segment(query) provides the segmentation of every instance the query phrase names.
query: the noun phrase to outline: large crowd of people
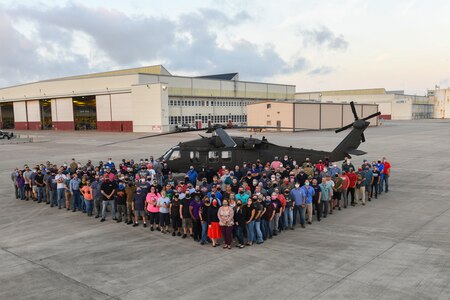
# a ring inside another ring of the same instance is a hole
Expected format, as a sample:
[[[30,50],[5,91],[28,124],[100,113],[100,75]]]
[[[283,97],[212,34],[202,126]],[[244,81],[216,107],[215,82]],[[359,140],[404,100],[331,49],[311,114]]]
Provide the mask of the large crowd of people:
[[[110,157],[107,162],[100,161],[96,166],[90,160],[83,164],[74,160],[59,166],[48,162],[33,166],[25,165],[22,169],[16,168],[11,175],[16,198],[26,201],[30,200],[73,212],[80,211],[90,217],[94,216],[104,222],[110,212],[113,220],[134,226],[149,227],[151,231],[159,231],[183,238],[191,238],[202,245],[209,244],[215,247],[222,243],[224,248],[229,249],[233,246],[239,248],[259,244],[287,230],[293,230],[299,224],[301,228],[312,224],[314,214],[317,221],[350,206],[363,205],[389,191],[390,164],[385,158],[370,162],[366,160],[356,167],[348,158],[340,165],[326,161],[311,162],[308,158],[305,162],[296,162],[285,156],[269,162],[254,161],[230,168],[223,166],[218,170],[207,168],[197,170],[193,167],[182,177],[174,177],[166,162],[151,159],[136,161],[123,159],[117,166]]]

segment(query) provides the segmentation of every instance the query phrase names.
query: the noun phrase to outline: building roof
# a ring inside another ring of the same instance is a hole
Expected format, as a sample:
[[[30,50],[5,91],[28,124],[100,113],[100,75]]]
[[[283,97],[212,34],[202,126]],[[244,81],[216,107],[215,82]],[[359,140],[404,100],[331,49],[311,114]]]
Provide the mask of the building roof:
[[[239,73],[225,73],[223,74],[217,74],[211,75],[197,76],[197,78],[203,78],[221,80],[239,80]]]
[[[89,74],[73,76],[58,78],[58,80],[75,79],[89,78],[98,77],[102,77],[116,75],[120,75],[143,74],[154,74],[167,75],[171,75],[167,69],[161,65],[155,65],[153,66],[148,66],[126,69],[118,70],[103,72]],[[54,80],[56,79],[51,79]]]
[[[318,93],[322,94],[324,96],[328,96],[349,95],[373,95],[386,94],[386,90],[383,88],[373,88],[371,89],[364,89],[344,90],[337,90],[325,91],[305,92],[298,92],[295,94],[300,95],[316,94]]]

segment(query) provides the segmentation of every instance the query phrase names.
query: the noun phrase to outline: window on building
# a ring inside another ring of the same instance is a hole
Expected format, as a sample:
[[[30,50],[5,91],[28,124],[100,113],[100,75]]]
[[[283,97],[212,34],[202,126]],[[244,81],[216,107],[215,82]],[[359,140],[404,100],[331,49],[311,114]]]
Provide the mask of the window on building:
[[[270,109],[271,108],[271,104],[267,104],[267,109]]]

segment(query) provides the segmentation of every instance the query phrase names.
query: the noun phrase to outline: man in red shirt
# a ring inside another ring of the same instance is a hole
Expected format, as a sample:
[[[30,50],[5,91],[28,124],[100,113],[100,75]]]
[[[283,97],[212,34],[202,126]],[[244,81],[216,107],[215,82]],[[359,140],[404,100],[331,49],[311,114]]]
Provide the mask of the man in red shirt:
[[[357,176],[353,168],[350,168],[350,173],[347,174],[347,175],[349,179],[349,184],[347,192],[347,199],[348,197],[349,192],[351,196],[351,205],[354,206],[355,206],[355,188],[357,181]]]
[[[382,191],[383,189],[383,184],[384,186],[384,190],[387,194],[389,185],[388,186],[389,181],[391,164],[387,161],[385,157],[384,156],[382,162],[384,166],[384,169],[383,174],[384,172],[383,180],[380,184],[381,188]]]

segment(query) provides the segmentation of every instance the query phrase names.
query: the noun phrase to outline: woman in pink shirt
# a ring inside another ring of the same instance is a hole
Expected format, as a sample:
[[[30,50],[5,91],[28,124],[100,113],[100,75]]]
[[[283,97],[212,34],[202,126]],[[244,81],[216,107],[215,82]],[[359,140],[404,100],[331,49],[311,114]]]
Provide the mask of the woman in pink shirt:
[[[159,207],[157,206],[157,202],[158,200],[161,196],[156,190],[154,186],[151,186],[150,191],[147,195],[146,198],[146,208],[148,213],[150,225],[151,225],[150,230],[154,232],[154,226],[156,223],[156,230],[159,230]]]

